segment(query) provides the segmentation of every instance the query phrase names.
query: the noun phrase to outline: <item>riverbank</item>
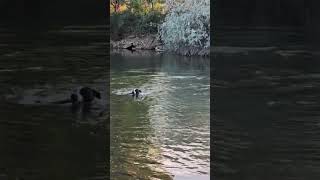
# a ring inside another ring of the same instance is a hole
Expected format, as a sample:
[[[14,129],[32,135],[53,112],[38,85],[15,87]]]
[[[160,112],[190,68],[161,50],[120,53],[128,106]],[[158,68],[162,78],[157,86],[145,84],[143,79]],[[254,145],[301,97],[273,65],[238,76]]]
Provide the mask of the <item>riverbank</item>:
[[[110,47],[114,49],[124,49],[130,46],[132,42],[136,47],[136,49],[141,50],[154,50],[162,47],[162,45],[160,41],[159,42],[156,35],[139,35],[141,36],[135,35],[129,35],[131,36],[127,36],[127,37],[120,40],[110,40]]]
[[[131,45],[132,42],[135,45],[137,50],[151,50],[159,52],[165,52],[186,56],[209,56],[210,52],[210,48],[204,48],[206,49],[194,47],[186,47],[188,48],[183,47],[173,51],[171,50],[165,49],[164,44],[160,41],[158,36],[154,34],[149,34],[151,35],[130,35],[120,40],[110,40],[110,48],[113,49],[125,49]]]

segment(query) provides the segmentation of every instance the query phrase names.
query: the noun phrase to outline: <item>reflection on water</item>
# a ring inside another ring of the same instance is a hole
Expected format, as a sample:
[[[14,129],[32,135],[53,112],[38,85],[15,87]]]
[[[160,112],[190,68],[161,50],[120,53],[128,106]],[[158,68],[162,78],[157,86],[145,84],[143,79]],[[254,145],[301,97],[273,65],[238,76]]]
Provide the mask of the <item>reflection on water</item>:
[[[216,68],[214,88],[215,109],[213,131],[215,155],[213,165],[214,177],[218,179],[232,180],[244,179],[248,180],[293,179],[298,180],[302,179],[315,180],[320,178],[319,168],[320,138],[319,114],[320,102],[320,77],[318,56],[304,48],[302,49],[259,51],[249,51],[245,53],[232,54],[223,52],[216,54],[214,58]]]
[[[209,130],[210,126],[209,119],[210,98],[209,77],[209,59],[195,58],[189,58],[157,54],[149,54],[145,56],[123,56],[124,53],[116,52],[111,57],[111,105],[111,171],[112,179],[192,179],[196,180],[209,179],[210,159],[210,135]],[[127,94],[136,88],[142,90],[143,98],[139,99],[134,98]]]
[[[76,179],[106,179],[106,173],[106,120],[109,115],[104,111],[107,106],[106,91],[107,77],[105,72],[106,62],[104,31],[94,28],[93,33],[88,30],[83,33],[62,33],[56,31],[20,34],[6,29],[0,29],[1,40],[0,45],[0,135],[0,179],[53,179],[67,180]],[[70,105],[51,105],[46,102],[68,98],[72,90],[81,86],[88,86],[98,89],[103,95],[102,100],[97,102],[91,112],[71,111]],[[78,26],[79,30],[88,28]]]

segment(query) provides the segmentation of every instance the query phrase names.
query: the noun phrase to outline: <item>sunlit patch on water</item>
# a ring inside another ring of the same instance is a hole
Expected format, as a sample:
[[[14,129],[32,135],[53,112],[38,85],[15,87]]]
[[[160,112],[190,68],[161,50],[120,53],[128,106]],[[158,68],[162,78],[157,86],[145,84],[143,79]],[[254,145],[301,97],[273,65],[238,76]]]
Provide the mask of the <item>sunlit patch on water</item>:
[[[163,76],[155,78],[153,82],[161,82],[162,91],[160,90],[157,94],[151,95],[154,99],[154,104],[149,108],[148,116],[155,131],[153,142],[159,144],[162,153],[162,157],[161,161],[167,170],[176,176],[186,177],[196,175],[205,175],[209,174],[210,141],[209,124],[209,111],[208,113],[209,101],[204,99],[209,96],[209,88],[201,89],[205,91],[205,94],[198,93],[205,82],[195,82],[192,84],[188,84],[191,78],[195,78],[198,76],[187,76],[183,78],[180,76]],[[174,79],[166,83],[165,79]],[[158,88],[157,84],[149,85]],[[175,79],[179,79],[179,81],[174,81]],[[185,82],[181,82],[182,78]],[[173,91],[171,88],[173,86]]]
[[[187,79],[196,78],[196,76],[168,76],[168,78],[177,79]],[[200,78],[200,77],[199,76],[199,78]]]
[[[161,63],[158,58],[153,58],[141,57],[136,61],[132,57],[128,57],[127,61],[117,64],[112,61],[111,74],[111,140],[111,158],[114,159],[111,164],[112,179],[120,179],[125,177],[147,179],[181,179],[200,180],[209,179],[210,162],[209,101],[210,92],[209,77],[209,72],[201,68],[204,64],[199,60],[183,60],[181,65],[178,58],[168,57],[169,61]],[[136,101],[128,94],[136,88],[141,90],[145,98],[143,101]],[[145,58],[146,63],[135,68],[126,63],[144,62]],[[184,63],[189,63],[194,62],[193,66],[184,67]],[[176,64],[170,67],[170,63]],[[119,171],[120,166],[123,168]],[[121,66],[121,70],[117,69]]]

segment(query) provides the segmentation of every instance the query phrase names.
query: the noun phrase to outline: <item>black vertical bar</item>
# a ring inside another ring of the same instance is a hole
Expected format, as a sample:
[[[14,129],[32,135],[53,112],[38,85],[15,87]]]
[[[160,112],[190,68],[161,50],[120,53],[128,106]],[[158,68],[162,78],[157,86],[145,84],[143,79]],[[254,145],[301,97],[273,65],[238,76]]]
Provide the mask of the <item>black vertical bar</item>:
[[[106,152],[107,159],[106,157],[107,171],[107,179],[111,179],[110,176],[111,165],[110,162],[110,120],[110,4],[109,0],[106,0],[105,2],[105,6],[107,10],[105,14],[106,18],[107,31],[106,36],[106,45],[107,43],[106,50],[107,54],[106,58],[106,64],[107,78],[108,82],[106,86],[107,90],[107,110],[109,115],[108,116],[106,127],[107,131],[106,144],[107,149]]]

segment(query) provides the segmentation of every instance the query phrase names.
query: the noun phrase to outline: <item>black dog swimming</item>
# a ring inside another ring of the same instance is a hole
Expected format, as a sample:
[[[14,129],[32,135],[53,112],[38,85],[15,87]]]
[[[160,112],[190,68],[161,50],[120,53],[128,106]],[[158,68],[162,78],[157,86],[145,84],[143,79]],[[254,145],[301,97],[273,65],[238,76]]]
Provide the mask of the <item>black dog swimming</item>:
[[[138,89],[133,90],[131,93],[128,93],[134,97],[135,95],[136,99],[142,91]]]
[[[80,97],[81,96],[83,101],[79,100],[79,95],[76,93],[78,92],[74,93],[71,94],[69,99],[58,101],[51,102],[54,104],[63,104],[70,103],[74,106],[77,106],[81,104],[87,105],[84,107],[90,107],[88,106],[95,98],[100,99],[101,99],[101,94],[97,91],[91,88],[87,87],[84,87],[79,90]]]
[[[80,91],[80,95],[81,95],[84,102],[91,102],[96,98],[101,99],[101,94],[97,91],[88,87],[83,87],[85,88],[81,88]]]

